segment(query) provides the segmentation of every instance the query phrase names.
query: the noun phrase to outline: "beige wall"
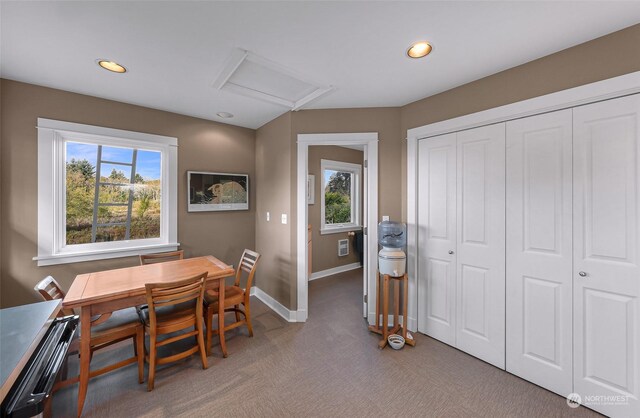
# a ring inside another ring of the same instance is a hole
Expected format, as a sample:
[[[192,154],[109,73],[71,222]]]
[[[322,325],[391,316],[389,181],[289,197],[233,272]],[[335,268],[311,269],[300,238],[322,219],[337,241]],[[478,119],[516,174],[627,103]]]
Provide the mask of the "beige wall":
[[[291,290],[291,278],[296,265],[292,256],[290,228],[292,224],[290,219],[286,225],[281,223],[281,215],[286,214],[290,217],[292,179],[290,166],[292,149],[290,141],[291,135],[291,113],[288,112],[258,129],[256,133],[256,215],[256,249],[261,255],[259,267],[256,272],[256,286],[284,305],[289,307],[295,297]],[[270,221],[266,220],[266,212],[270,212]]]
[[[185,200],[179,199],[179,238],[190,256],[209,252],[235,263],[242,248],[254,245],[263,256],[257,275],[257,285],[289,309],[296,309],[296,236],[295,231],[297,133],[379,132],[379,216],[389,215],[392,220],[404,218],[406,213],[406,129],[412,128],[640,70],[640,24],[631,27],[399,108],[377,108],[306,110],[286,114],[254,131],[125,104],[2,80],[2,128],[0,226],[0,267],[2,275],[2,306],[8,306],[33,300],[31,285],[47,272],[57,275],[67,287],[75,274],[98,268],[110,268],[135,264],[132,258],[37,269],[31,258],[35,253],[36,210],[35,205],[35,176],[29,171],[25,176],[25,167],[36,167],[35,125],[37,116],[179,137],[180,196],[184,195],[186,169],[192,169],[248,172],[251,177],[252,203],[250,212],[187,214]],[[288,214],[288,225],[279,224],[281,213]],[[271,211],[271,223],[265,220],[266,210]]]
[[[32,257],[36,255],[37,223],[37,184],[36,179],[37,141],[36,124],[39,117],[177,137],[179,146],[178,159],[178,239],[187,256],[213,254],[226,262],[236,264],[244,248],[253,248],[255,241],[255,131],[209,121],[87,96],[2,79],[1,84],[1,180],[2,198],[0,205],[2,216],[0,221],[1,293],[1,307],[7,307],[38,300],[32,289],[35,283],[46,275],[52,274],[66,290],[76,274],[92,271],[136,265],[138,261],[134,257],[43,267],[37,267]],[[250,211],[186,213],[186,170],[248,173],[250,177]]]
[[[400,163],[402,150],[400,146],[400,108],[367,108],[363,109],[344,109],[306,110],[288,113],[266,124],[256,131],[256,171],[258,180],[256,238],[256,248],[263,256],[260,268],[256,274],[256,285],[292,311],[297,309],[297,288],[296,207],[297,135],[305,133],[334,133],[377,132],[379,139],[379,216],[388,215],[393,219],[401,219],[401,170]],[[281,214],[286,212],[289,220],[287,225],[279,224]],[[261,184],[277,185],[277,192],[271,188],[265,191]],[[267,210],[272,211],[271,222],[265,222]]]
[[[308,206],[309,223],[312,227],[312,273],[359,262],[359,257],[353,246],[353,239],[348,237],[347,232],[321,235],[320,232],[322,183],[321,160],[325,159],[363,165],[363,151],[356,150],[335,146],[310,146],[308,153],[308,166],[309,174],[315,175],[315,204]],[[337,254],[338,239],[349,239],[349,255],[340,257]],[[360,219],[362,219],[362,202],[364,193],[360,192]],[[359,187],[361,191],[363,186],[363,179],[361,175]]]
[[[640,23],[627,28],[504,71],[489,76],[427,98],[409,104],[401,108],[401,126],[402,138],[406,138],[407,129],[429,124],[563,90],[633,72],[640,71]],[[403,219],[406,219],[406,146],[403,141],[402,165]]]

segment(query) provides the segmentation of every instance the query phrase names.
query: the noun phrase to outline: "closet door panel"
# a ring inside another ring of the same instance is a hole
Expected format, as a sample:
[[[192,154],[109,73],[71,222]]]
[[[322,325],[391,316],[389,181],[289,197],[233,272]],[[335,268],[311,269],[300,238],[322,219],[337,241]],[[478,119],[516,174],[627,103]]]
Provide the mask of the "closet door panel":
[[[455,252],[456,230],[456,214],[455,210],[456,188],[455,176],[456,170],[456,142],[455,134],[421,140],[418,146],[419,157],[418,172],[418,250],[418,327],[419,331],[451,345],[455,345],[455,331],[456,259]]]
[[[574,108],[574,333],[574,391],[584,396],[618,396],[625,399],[619,405],[598,403],[589,406],[610,416],[640,416],[640,247],[639,141],[640,133],[640,95],[636,95]]]
[[[506,182],[507,188],[506,311],[507,336],[506,353],[506,370],[564,396],[572,392],[572,111],[569,109],[507,122]]]
[[[501,368],[505,367],[505,243],[505,124],[496,124],[457,133],[457,275],[457,326],[456,339],[458,348]]]

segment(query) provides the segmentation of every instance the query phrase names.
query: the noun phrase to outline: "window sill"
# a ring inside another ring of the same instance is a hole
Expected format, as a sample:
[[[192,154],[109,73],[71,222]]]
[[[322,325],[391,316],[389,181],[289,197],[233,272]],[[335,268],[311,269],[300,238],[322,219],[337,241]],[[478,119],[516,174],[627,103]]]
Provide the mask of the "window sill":
[[[180,244],[178,243],[168,243],[166,244],[159,244],[147,245],[135,247],[107,249],[92,251],[87,251],[75,253],[67,253],[51,255],[37,256],[32,258],[37,262],[37,267],[81,262],[134,256],[156,252],[173,251],[177,250]]]
[[[340,227],[328,228],[320,229],[320,233],[321,235],[325,235],[341,233],[353,231],[358,231],[362,230],[362,227],[357,225],[350,225],[346,226],[342,226]]]

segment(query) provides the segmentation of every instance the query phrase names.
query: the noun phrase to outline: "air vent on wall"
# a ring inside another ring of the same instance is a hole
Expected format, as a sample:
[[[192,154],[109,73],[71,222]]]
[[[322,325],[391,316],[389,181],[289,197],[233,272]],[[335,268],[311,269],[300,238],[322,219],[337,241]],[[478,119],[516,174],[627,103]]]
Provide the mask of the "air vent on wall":
[[[332,90],[332,86],[324,86],[278,64],[258,56],[248,51],[236,49],[230,58],[227,64],[212,86],[218,89],[225,90],[249,97],[284,106],[292,110],[297,109]]]
[[[349,243],[348,239],[340,239],[342,240],[338,240],[338,256],[347,256],[349,253],[349,247],[348,243]]]

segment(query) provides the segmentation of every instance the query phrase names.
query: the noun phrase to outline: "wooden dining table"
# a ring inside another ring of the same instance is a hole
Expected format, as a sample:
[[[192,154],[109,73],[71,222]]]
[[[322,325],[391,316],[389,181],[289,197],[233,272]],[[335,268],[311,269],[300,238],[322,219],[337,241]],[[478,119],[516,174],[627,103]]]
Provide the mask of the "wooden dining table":
[[[77,275],[63,301],[63,308],[79,309],[81,334],[80,343],[80,368],[78,398],[78,416],[81,415],[87,391],[90,371],[90,349],[91,319],[97,315],[108,315],[117,310],[146,304],[145,284],[169,282],[193,276],[207,271],[209,275],[204,285],[209,289],[219,288],[219,329],[224,331],[224,285],[219,285],[225,278],[236,273],[233,268],[212,256],[202,256],[193,258]],[[224,349],[224,333],[220,332],[220,346]]]

